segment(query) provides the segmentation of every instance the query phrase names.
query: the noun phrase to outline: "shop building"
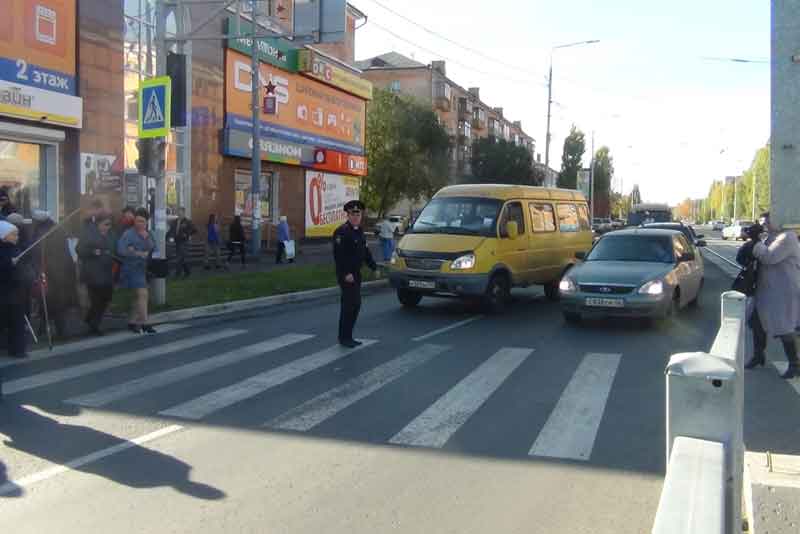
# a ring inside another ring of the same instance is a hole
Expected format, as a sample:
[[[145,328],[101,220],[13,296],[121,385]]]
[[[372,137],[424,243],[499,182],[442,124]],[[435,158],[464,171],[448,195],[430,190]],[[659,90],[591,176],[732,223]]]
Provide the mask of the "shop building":
[[[141,81],[157,75],[155,0],[9,0],[12,16],[0,19],[0,186],[10,187],[13,200],[25,214],[42,207],[60,218],[99,197],[109,209],[120,210],[125,204],[150,206],[155,182],[137,173],[138,88]],[[260,41],[259,52],[262,93],[260,114],[262,170],[260,206],[264,240],[278,215],[287,215],[294,238],[328,237],[341,218],[341,204],[359,194],[360,182],[368,171],[364,151],[367,103],[373,88],[352,65],[356,26],[364,14],[347,5],[346,30],[340,42],[313,48],[278,38]],[[217,214],[226,226],[238,214],[247,224],[255,203],[250,193],[251,95],[250,40],[199,39],[180,44],[169,40],[168,51],[186,53],[185,126],[173,128],[167,140],[166,163],[167,216],[184,206],[203,233],[209,213]],[[168,40],[189,30],[193,21],[203,21],[220,8],[214,4],[195,4],[179,13],[168,10],[165,19]],[[231,29],[236,13],[231,10],[219,14],[201,33],[221,35]],[[294,2],[285,0],[268,3],[278,21],[291,28]],[[241,35],[246,35],[251,19],[245,14],[241,19]]]

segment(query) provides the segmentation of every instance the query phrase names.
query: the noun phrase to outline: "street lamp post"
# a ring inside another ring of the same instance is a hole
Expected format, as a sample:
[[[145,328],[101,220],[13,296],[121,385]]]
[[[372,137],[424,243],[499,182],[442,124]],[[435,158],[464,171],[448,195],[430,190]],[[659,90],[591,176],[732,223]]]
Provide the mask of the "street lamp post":
[[[552,47],[550,53],[550,62],[548,80],[548,100],[547,125],[545,159],[545,166],[549,169],[549,156],[551,140],[551,119],[552,93],[553,71],[553,55],[555,50],[559,49],[585,45],[595,44],[601,42],[598,40],[588,40],[561,45]]]

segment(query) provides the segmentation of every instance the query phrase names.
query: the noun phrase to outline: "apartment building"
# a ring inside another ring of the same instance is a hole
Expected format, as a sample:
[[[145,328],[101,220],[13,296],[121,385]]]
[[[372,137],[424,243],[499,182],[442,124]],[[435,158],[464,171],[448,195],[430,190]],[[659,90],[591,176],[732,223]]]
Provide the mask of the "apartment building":
[[[451,181],[455,183],[467,179],[471,176],[470,164],[473,141],[480,138],[502,139],[527,148],[535,162],[536,158],[534,138],[524,132],[520,121],[513,121],[504,116],[503,107],[491,107],[481,99],[480,88],[474,87],[466,89],[448,77],[445,61],[435,61],[427,65],[414,60],[396,52],[390,52],[385,54],[357,62],[357,66],[362,70],[364,78],[370,81],[376,87],[412,96],[432,107],[452,139],[451,158]]]

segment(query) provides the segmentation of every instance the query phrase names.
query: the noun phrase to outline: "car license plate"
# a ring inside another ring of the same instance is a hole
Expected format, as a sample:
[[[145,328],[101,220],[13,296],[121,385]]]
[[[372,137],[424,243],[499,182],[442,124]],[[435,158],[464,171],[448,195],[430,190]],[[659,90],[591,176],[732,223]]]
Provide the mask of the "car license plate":
[[[597,307],[619,308],[623,308],[625,304],[623,299],[599,298],[586,298],[585,302],[586,306]]]
[[[410,288],[429,289],[436,289],[436,281],[420,280],[409,280],[408,284]]]

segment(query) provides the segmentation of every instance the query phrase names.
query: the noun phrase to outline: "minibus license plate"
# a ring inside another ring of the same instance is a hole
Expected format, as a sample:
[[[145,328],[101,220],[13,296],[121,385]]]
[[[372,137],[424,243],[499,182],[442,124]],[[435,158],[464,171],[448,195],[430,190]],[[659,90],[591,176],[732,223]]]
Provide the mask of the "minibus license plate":
[[[429,289],[436,289],[436,281],[420,280],[409,280],[408,284],[410,288]]]
[[[597,298],[592,297],[588,298],[587,297],[585,302],[586,306],[597,307],[620,308],[624,308],[624,300],[620,299],[604,298]]]

